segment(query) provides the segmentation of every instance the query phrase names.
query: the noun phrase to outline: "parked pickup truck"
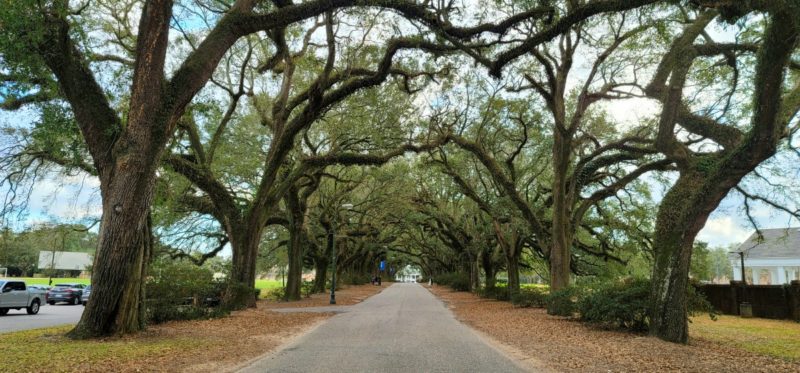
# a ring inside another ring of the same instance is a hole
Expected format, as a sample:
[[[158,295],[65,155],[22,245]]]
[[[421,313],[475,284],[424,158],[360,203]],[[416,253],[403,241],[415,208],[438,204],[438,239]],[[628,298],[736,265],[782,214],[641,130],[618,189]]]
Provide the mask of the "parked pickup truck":
[[[10,309],[14,309],[18,310],[25,308],[28,314],[33,315],[38,313],[41,305],[45,296],[43,291],[36,289],[29,289],[23,281],[8,279],[0,279],[0,316],[6,315]]]

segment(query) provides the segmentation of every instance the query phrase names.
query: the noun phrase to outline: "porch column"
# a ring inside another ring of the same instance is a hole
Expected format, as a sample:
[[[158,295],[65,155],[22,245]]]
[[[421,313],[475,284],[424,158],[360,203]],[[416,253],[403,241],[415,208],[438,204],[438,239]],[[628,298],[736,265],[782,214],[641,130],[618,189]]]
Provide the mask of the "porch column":
[[[785,284],[787,283],[786,272],[785,268],[783,266],[779,266],[778,268],[777,266],[777,282],[774,284],[780,285]]]
[[[752,279],[751,283],[754,285],[758,285],[759,283],[760,272],[760,268],[756,267],[751,267],[751,271]]]

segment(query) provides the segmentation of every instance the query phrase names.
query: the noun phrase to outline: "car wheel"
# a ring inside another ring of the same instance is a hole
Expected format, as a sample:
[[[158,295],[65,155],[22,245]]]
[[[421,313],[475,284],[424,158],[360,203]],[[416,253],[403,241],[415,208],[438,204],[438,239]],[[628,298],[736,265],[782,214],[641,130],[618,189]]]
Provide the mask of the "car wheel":
[[[29,315],[34,315],[38,313],[40,308],[40,304],[38,300],[34,300],[30,307],[27,307],[26,310]]]
[[[79,305],[80,303],[80,299],[76,297],[77,298],[73,298],[73,300],[72,304],[75,305]]]
[[[10,310],[6,308],[2,308],[1,310],[0,308],[0,316],[2,316],[6,315],[9,311]]]
[[[55,305],[55,301],[48,301],[48,304],[51,305]]]

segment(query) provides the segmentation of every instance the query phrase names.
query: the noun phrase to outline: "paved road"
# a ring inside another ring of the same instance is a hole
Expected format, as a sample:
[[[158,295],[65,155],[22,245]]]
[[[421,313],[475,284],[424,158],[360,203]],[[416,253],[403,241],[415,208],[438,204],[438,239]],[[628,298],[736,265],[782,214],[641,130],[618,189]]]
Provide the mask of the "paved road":
[[[455,319],[450,311],[426,289],[416,284],[394,284],[379,294],[337,315],[277,353],[266,357],[245,368],[240,372],[469,372],[522,372],[522,368],[484,342],[478,335]]]
[[[0,316],[0,333],[63,325],[66,324],[77,324],[85,307],[83,306],[65,305],[59,304],[54,305],[43,305],[37,315],[28,315],[24,308],[20,310],[10,310],[6,316]]]

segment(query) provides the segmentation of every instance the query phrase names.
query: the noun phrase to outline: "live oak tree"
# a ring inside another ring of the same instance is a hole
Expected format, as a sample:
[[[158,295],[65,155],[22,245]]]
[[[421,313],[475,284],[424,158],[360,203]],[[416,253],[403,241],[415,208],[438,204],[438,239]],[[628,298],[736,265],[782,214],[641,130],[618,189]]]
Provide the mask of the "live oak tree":
[[[434,11],[423,5],[401,1],[315,1],[298,4],[283,2],[269,3],[251,0],[239,0],[217,13],[216,21],[192,52],[181,61],[168,61],[170,25],[173,18],[174,2],[167,0],[146,1],[141,7],[131,4],[122,15],[126,20],[139,18],[136,35],[111,33],[106,39],[121,41],[125,54],[102,58],[85,37],[81,16],[109,4],[94,6],[89,2],[72,8],[67,1],[54,0],[42,3],[17,2],[5,4],[1,13],[3,66],[10,73],[3,76],[4,85],[14,88],[13,94],[5,94],[4,107],[13,109],[22,104],[59,98],[70,107],[91,156],[91,163],[100,180],[103,203],[103,214],[93,276],[96,286],[94,297],[71,336],[80,338],[136,331],[144,327],[143,282],[152,245],[148,212],[153,196],[155,176],[165,148],[192,100],[206,84],[220,61],[236,42],[247,35],[263,32],[279,33],[285,26],[341,8],[357,6],[372,6],[392,9],[445,35],[462,39],[484,32],[504,31],[504,25],[487,24],[473,28],[459,28],[441,20]],[[93,59],[113,61],[131,65],[130,84],[117,84],[119,95],[111,98],[102,83],[104,77],[90,66]],[[304,110],[308,114],[326,108],[335,97],[324,97],[316,92]],[[288,148],[282,144],[269,156],[268,163],[280,162]],[[542,11],[532,11],[510,21],[540,16]],[[269,202],[268,195],[257,198],[261,204]],[[236,257],[240,267],[247,260]],[[251,222],[263,225],[263,217]],[[246,270],[243,278],[253,277]]]
[[[549,260],[552,289],[567,287],[571,273],[582,273],[628,252],[654,256],[650,333],[670,341],[687,342],[686,291],[695,238],[721,200],[733,191],[744,197],[746,210],[756,201],[793,213],[742,186],[743,181],[797,136],[800,105],[800,65],[797,61],[800,5],[792,0],[744,1],[569,0],[458,9],[454,3],[436,5],[399,0],[320,0],[295,4],[288,1],[173,2],[169,0],[73,2],[54,0],[35,2],[3,2],[0,12],[0,109],[11,111],[32,110],[35,120],[3,131],[11,143],[0,151],[0,185],[7,188],[0,219],[24,210],[27,190],[53,166],[65,175],[88,174],[100,179],[102,214],[92,280],[96,290],[78,325],[69,335],[79,338],[127,333],[144,328],[144,281],[156,241],[153,233],[201,237],[212,245],[203,253],[170,252],[171,256],[201,263],[230,245],[233,256],[228,306],[251,306],[259,249],[287,247],[289,269],[287,299],[298,298],[303,264],[317,269],[316,290],[323,291],[334,244],[338,246],[336,270],[353,278],[367,276],[378,259],[419,265],[428,275],[459,271],[469,275],[470,287],[491,286],[498,271],[509,271],[509,291],[518,290],[522,250]],[[492,94],[454,102],[449,123],[422,110],[414,94],[437,96],[427,111],[441,110],[449,89],[457,96],[470,83],[475,70],[486,71],[499,89]],[[657,119],[623,129],[597,104],[641,95],[658,104]],[[675,171],[676,178],[661,202],[651,236],[647,186],[638,179],[650,171]],[[738,35],[734,41],[716,41],[711,30],[721,20]],[[455,69],[434,58],[457,52],[478,63],[477,69],[455,58]],[[472,19],[502,18],[502,22],[456,27]],[[407,153],[427,153],[423,161],[402,160]],[[264,233],[272,223],[283,227],[282,236]],[[441,86],[420,84],[448,76]],[[577,71],[577,60],[587,60],[588,68]]]
[[[651,157],[656,152],[645,128],[635,128],[626,133],[618,133],[602,112],[589,112],[590,105],[601,100],[628,96],[611,90],[622,85],[596,83],[594,75],[606,68],[615,69],[602,65],[621,41],[610,43],[612,47],[594,46],[600,55],[582,88],[573,100],[564,90],[576,45],[560,49],[566,65],[552,66],[559,58],[539,54],[546,60],[543,69],[551,73],[536,75],[529,70],[525,75],[526,82],[539,88],[547,110],[544,114],[534,109],[539,102],[535,97],[515,97],[504,89],[482,97],[472,97],[469,101],[472,106],[480,109],[465,130],[454,131],[450,138],[454,147],[462,149],[473,157],[479,165],[475,171],[448,160],[453,150],[443,149],[438,161],[466,196],[475,201],[492,219],[499,243],[507,258],[510,292],[518,292],[517,267],[522,248],[527,245],[549,260],[551,279],[560,278],[561,287],[565,286],[572,272],[578,273],[583,263],[571,263],[573,255],[588,264],[590,257],[621,261],[613,252],[622,245],[612,237],[627,237],[626,242],[637,238],[637,227],[621,227],[606,216],[620,206],[630,209],[639,208],[643,200],[629,197],[630,203],[613,203],[620,195],[639,195],[642,185],[636,181],[647,172],[666,168],[670,162]],[[568,136],[562,167],[556,170],[546,161],[553,158],[553,145],[559,137]],[[563,253],[555,253],[554,236],[566,228],[570,240]],[[526,222],[528,226],[524,229],[503,226],[510,220]],[[557,193],[563,193],[569,204],[559,207],[555,202]],[[552,183],[561,172],[565,188],[554,188]],[[558,213],[566,214],[567,222],[555,223]],[[473,177],[485,173],[489,183]],[[563,268],[559,256],[566,256],[567,267]],[[596,224],[605,225],[606,229],[595,229]],[[552,280],[550,285],[556,288],[558,281]],[[517,86],[513,91],[528,91]],[[545,83],[538,81],[547,77],[551,79]]]
[[[533,49],[531,53],[536,62],[532,68],[522,70],[524,84],[514,90],[528,89],[536,92],[547,108],[549,124],[552,128],[552,161],[551,214],[549,255],[551,288],[557,290],[568,286],[571,270],[570,261],[575,240],[585,216],[595,203],[614,196],[629,184],[648,172],[667,169],[671,162],[648,157],[655,152],[648,130],[640,127],[616,136],[597,132],[597,114],[592,112],[597,103],[628,99],[636,96],[636,71],[640,69],[641,51],[637,54],[625,50],[629,41],[634,41],[654,25],[648,13],[624,12],[617,14],[595,18],[564,32],[552,43]],[[588,73],[577,78],[573,68],[579,52],[590,55]],[[593,182],[600,182],[601,188],[586,188],[591,192],[585,197],[581,196],[581,191]],[[610,30],[601,38],[595,38],[591,35],[600,28]],[[600,180],[599,170],[610,176],[607,182]],[[570,91],[568,81],[580,86]],[[609,127],[621,127],[610,122]],[[574,7],[567,5],[567,11]]]
[[[775,154],[779,145],[790,133],[800,107],[800,81],[795,73],[789,73],[793,66],[792,56],[797,50],[800,31],[800,4],[789,1],[773,1],[767,2],[699,1],[710,8],[699,11],[680,35],[673,40],[646,89],[647,94],[662,104],[656,143],[657,148],[677,165],[679,176],[662,200],[659,208],[654,238],[655,263],[653,273],[651,334],[669,341],[684,343],[688,340],[686,287],[695,237],[724,197],[760,164]],[[729,88],[724,91],[738,104],[716,107],[715,100],[693,100],[685,96],[689,82],[704,80],[692,74],[707,58],[725,58],[722,69],[731,69]],[[716,17],[729,22],[735,21],[758,36],[749,40],[732,43],[715,42],[706,31]],[[752,70],[740,68],[742,55],[755,53]],[[746,17],[752,13],[765,17],[763,24]],[[740,121],[728,111],[739,111]],[[750,81],[751,88],[741,82]]]
[[[363,50],[377,46],[353,46],[335,32],[340,27],[332,12],[306,30],[295,40],[289,39],[290,30],[284,30],[274,36],[277,41],[277,56],[252,64],[245,60],[238,75],[238,87],[230,88],[230,107],[213,131],[213,136],[205,136],[194,120],[184,122],[186,150],[179,148],[164,160],[171,169],[187,178],[204,195],[199,195],[191,188],[180,198],[198,212],[213,216],[223,229],[233,252],[232,280],[228,303],[232,308],[255,304],[250,291],[255,281],[257,252],[265,228],[270,221],[283,223],[291,233],[287,293],[289,299],[299,299],[302,253],[301,235],[306,200],[319,183],[320,173],[327,165],[339,162],[337,151],[348,151],[347,139],[319,138],[312,133],[312,125],[324,120],[330,111],[343,111],[352,123],[367,129],[374,125],[369,121],[387,119],[375,117],[358,120],[353,106],[345,104],[347,99],[381,83],[392,76],[397,76],[410,88],[413,77],[425,74],[394,67],[393,58],[402,49],[414,47],[430,48],[438,53],[438,47],[408,38],[390,40],[382,56],[364,61]],[[268,131],[252,130],[253,139],[241,138],[227,144],[222,143],[232,129],[236,131],[238,118],[231,120],[239,95],[246,93],[253,107],[250,117],[257,120]],[[245,83],[245,78],[254,74],[273,74],[281,81],[276,91],[261,91],[252,87],[260,85],[257,78]],[[238,151],[243,157],[254,159],[249,168],[231,167],[230,162],[238,163],[242,160],[227,158],[227,164],[214,164],[215,156]],[[313,32],[323,28],[326,36],[321,47],[314,46]],[[284,203],[283,219],[270,218],[281,212],[276,208],[282,199]],[[240,169],[251,176],[245,179],[234,171]],[[249,156],[243,146],[251,148],[256,157]],[[323,51],[327,58],[320,60],[315,56]],[[322,148],[330,149],[327,154],[319,154]],[[380,96],[388,92],[370,91]],[[259,60],[259,53],[252,53],[254,59]],[[352,162],[359,163],[363,157],[357,157]],[[339,103],[346,105],[344,109],[336,108]],[[297,44],[297,51],[289,46]]]

